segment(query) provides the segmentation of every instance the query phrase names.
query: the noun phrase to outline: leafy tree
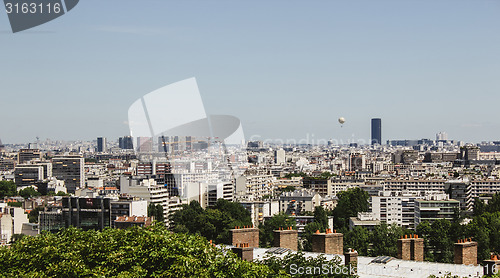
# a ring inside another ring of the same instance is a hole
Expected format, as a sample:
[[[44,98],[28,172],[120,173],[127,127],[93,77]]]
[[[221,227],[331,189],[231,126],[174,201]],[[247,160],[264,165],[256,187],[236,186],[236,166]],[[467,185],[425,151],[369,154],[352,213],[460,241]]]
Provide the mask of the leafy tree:
[[[431,261],[431,262],[435,261],[433,252],[431,252],[431,246],[429,240],[432,229],[430,223],[426,221],[420,223],[419,224],[416,228],[416,231],[419,236],[419,237],[424,239],[424,259],[427,261]]]
[[[204,210],[196,200],[187,205],[183,205],[182,209],[174,213],[171,217],[171,227],[172,231],[180,233],[189,233],[202,235],[208,239],[220,243],[229,243],[230,239],[230,235],[229,230],[237,226],[248,226],[252,225],[251,216],[247,210],[238,203],[230,202],[219,198],[214,207]]]
[[[358,226],[353,229],[345,232],[344,235],[344,251],[348,251],[349,248],[356,250],[360,256],[368,256],[368,250],[370,241],[371,233],[367,229],[363,227]]]
[[[0,198],[16,196],[17,194],[17,188],[15,183],[11,181],[0,181]]]
[[[369,197],[368,193],[359,187],[355,187],[341,192],[337,194],[338,199],[338,203],[333,212],[334,216],[334,225],[337,229],[346,228],[348,227],[349,219],[351,217],[356,217],[359,212],[364,212],[368,211],[369,205],[368,201]]]
[[[431,224],[431,228],[429,234],[429,243],[433,251],[435,260],[436,262],[453,263],[453,250],[454,242],[452,238],[450,237],[451,223],[449,220],[444,219],[440,219],[435,221]]]
[[[314,210],[314,222],[316,222],[321,225],[322,229],[323,230],[328,228],[328,217],[327,213],[324,208],[320,206],[316,206]]]
[[[474,197],[473,215],[476,216],[482,215],[482,214],[486,212],[486,205],[483,200],[482,200],[477,197],[475,199]]]
[[[62,191],[58,191],[55,195],[56,196],[70,196],[70,194],[68,193],[66,193]]]
[[[487,211],[492,213],[495,212],[499,212],[500,210],[500,193],[497,193],[493,195],[491,200],[489,200],[487,207],[486,206]]]
[[[162,225],[155,225],[144,228],[135,227],[128,229],[107,229],[103,231],[84,231],[74,228],[65,229],[56,234],[44,233],[35,237],[26,236],[15,241],[10,248],[0,247],[0,272],[2,277],[284,277],[288,276],[283,269],[273,270],[266,265],[239,260],[232,252],[227,252],[209,244],[207,240],[201,237],[193,235],[171,233]]]
[[[22,197],[25,198],[27,198],[34,197],[42,195],[32,187],[26,187],[26,188],[19,190],[18,194]]]
[[[148,206],[148,216],[151,217],[151,216],[154,217],[154,220],[160,222],[164,222],[164,218],[163,209],[162,205],[158,204],[150,203]]]
[[[388,256],[397,257],[397,240],[407,232],[403,228],[393,224],[389,226],[385,223],[383,223],[375,227],[371,235],[370,241],[373,245],[371,247],[368,251],[368,255],[374,257],[383,255]]]
[[[44,210],[44,208],[42,207],[36,207],[35,209],[31,210],[29,214],[28,213],[28,218],[30,223],[38,223],[38,220],[39,212]]]
[[[284,213],[280,211],[280,213],[273,216],[265,221],[259,227],[259,239],[261,247],[269,247],[273,245],[274,235],[273,231],[282,228],[286,229],[287,227],[291,227],[295,228],[296,226],[295,220]]]
[[[319,232],[325,232],[325,230],[323,226],[319,223],[315,222],[311,222],[306,225],[304,229],[304,232],[302,236],[303,240],[302,242],[303,244],[302,249],[306,251],[312,251],[312,236],[315,232],[319,230]]]
[[[313,214],[314,216],[314,221],[306,225],[303,236],[302,235],[303,240],[303,244],[302,248],[307,251],[312,251],[312,234],[319,230],[321,232],[325,232],[329,228],[328,223],[328,217],[327,213],[322,206],[316,206]]]
[[[232,223],[238,226],[249,225],[251,224],[251,216],[249,211],[244,208],[241,204],[235,202],[231,202],[223,199],[218,199],[213,209],[216,209],[221,211],[227,213],[229,217],[237,221],[236,223]]]

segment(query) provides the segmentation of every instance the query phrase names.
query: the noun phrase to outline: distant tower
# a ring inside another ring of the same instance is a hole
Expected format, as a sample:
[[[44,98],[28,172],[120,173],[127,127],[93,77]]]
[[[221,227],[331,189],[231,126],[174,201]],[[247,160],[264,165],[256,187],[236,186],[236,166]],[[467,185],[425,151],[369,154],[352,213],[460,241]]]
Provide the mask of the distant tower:
[[[0,138],[0,152],[4,151],[4,144],[3,146],[2,142]]]
[[[382,142],[381,120],[380,118],[379,118],[373,118],[371,121],[371,143],[372,145],[377,144],[381,144]]]
[[[124,149],[133,149],[133,138],[130,136],[119,137],[119,148]]]
[[[106,142],[106,138],[104,137],[98,137],[97,140],[97,152],[106,152],[107,150]]]
[[[446,132],[440,132],[436,134],[436,140],[439,141],[446,141],[448,140],[448,136]]]

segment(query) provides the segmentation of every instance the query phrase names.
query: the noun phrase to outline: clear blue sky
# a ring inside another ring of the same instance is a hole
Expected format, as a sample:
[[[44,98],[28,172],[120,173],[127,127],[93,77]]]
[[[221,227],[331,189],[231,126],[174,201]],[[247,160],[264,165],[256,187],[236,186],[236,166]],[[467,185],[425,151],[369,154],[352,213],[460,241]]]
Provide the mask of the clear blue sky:
[[[0,12],[0,92],[2,97],[0,113],[0,137],[4,143],[29,142],[36,137],[58,139],[92,139],[103,136],[113,139],[128,134],[127,108],[139,97],[160,87],[190,77],[196,77],[208,114],[233,114],[241,119],[246,136],[259,135],[263,138],[305,138],[314,134],[314,138],[367,139],[370,135],[370,117],[382,117],[383,140],[433,138],[438,131],[446,131],[451,139],[478,142],[484,140],[500,140],[500,1],[404,1],[399,0],[387,1],[174,1],[82,0],[71,12],[49,23],[21,33],[12,34],[6,14]],[[348,120],[342,129],[336,121],[341,115]]]

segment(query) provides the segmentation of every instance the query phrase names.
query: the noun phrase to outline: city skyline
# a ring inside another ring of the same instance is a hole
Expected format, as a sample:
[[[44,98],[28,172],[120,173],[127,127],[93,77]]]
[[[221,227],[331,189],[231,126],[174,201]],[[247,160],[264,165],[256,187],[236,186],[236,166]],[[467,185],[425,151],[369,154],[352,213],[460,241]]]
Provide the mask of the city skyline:
[[[258,134],[263,139],[301,139],[314,134],[315,138],[343,140],[370,139],[370,118],[381,118],[384,122],[382,140],[434,138],[437,132],[446,131],[450,139],[468,142],[494,141],[500,138],[500,124],[496,118],[496,104],[500,99],[500,83],[495,73],[500,72],[500,62],[498,33],[500,4],[495,1],[474,2],[464,1],[417,2],[369,1],[241,3],[224,1],[200,2],[156,2],[138,7],[134,1],[85,1],[62,18],[18,34],[11,34],[6,13],[0,13],[0,39],[4,51],[0,55],[3,66],[0,70],[0,89],[5,103],[0,114],[0,137],[4,144],[33,142],[36,137],[67,140],[88,139],[99,137],[116,138],[128,134],[127,108],[140,96],[171,83],[191,77],[197,78],[207,113],[234,115],[241,120],[247,140]],[[337,122],[338,117],[345,117],[346,123],[341,127]]]

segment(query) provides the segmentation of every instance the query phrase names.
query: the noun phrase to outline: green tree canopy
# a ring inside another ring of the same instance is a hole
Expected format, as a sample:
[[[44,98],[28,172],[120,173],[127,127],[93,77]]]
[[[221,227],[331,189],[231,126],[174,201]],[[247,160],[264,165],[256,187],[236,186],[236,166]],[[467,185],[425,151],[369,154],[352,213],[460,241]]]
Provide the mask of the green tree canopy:
[[[17,194],[17,188],[15,183],[11,181],[0,181],[0,198],[16,196]]]
[[[370,241],[372,245],[368,251],[368,255],[374,257],[383,255],[388,256],[397,257],[397,241],[400,237],[406,233],[406,232],[403,228],[396,225],[397,224],[388,225],[383,223],[376,226],[372,232],[370,237]]]
[[[355,187],[341,192],[337,194],[338,199],[338,203],[333,212],[334,218],[334,226],[338,229],[346,229],[348,226],[350,217],[356,217],[359,212],[364,212],[368,211],[369,205],[368,201],[369,197],[368,193],[359,187]]]
[[[27,198],[34,197],[42,195],[32,187],[26,187],[26,188],[19,190],[18,194],[22,197],[25,198]]]
[[[296,226],[295,220],[284,213],[281,212],[264,221],[264,223],[259,226],[259,238],[261,247],[272,247],[274,239],[274,235],[273,231],[282,228],[286,229],[287,227],[291,227],[295,228]]]
[[[103,231],[84,231],[74,228],[65,229],[56,234],[44,233],[35,237],[23,237],[15,241],[10,248],[0,248],[0,272],[2,277],[286,277],[284,270],[275,271],[264,265],[240,260],[231,252],[225,252],[209,244],[206,239],[193,235],[171,233],[161,225],[156,225],[145,228],[136,227],[124,230],[118,229],[107,229]]]
[[[348,248],[352,248],[357,251],[360,256],[368,256],[368,250],[370,241],[371,233],[367,229],[363,227],[358,226],[353,229],[345,232],[344,235],[344,251],[348,251]]]
[[[150,203],[148,206],[148,216],[150,217],[154,217],[154,220],[158,222],[164,222],[163,206],[159,204]]]
[[[230,202],[220,198],[212,208],[203,209],[197,201],[193,201],[187,205],[183,205],[181,210],[174,213],[171,217],[171,228],[174,232],[199,234],[218,243],[230,243],[230,237],[229,230],[237,226],[248,226],[252,225],[250,213],[238,203]]]

